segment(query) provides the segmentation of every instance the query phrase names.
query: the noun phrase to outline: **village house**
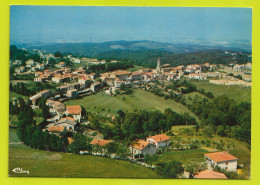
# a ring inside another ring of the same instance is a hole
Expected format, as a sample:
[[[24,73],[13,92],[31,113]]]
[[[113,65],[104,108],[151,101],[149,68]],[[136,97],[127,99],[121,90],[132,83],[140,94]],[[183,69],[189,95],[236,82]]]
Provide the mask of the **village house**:
[[[17,73],[21,73],[25,72],[25,67],[23,66],[18,67],[20,68],[15,68],[15,72]]]
[[[45,68],[44,64],[38,64],[36,65],[37,69],[42,70],[46,69]]]
[[[113,71],[112,74],[113,74],[118,78],[123,81],[124,81],[131,76],[132,73],[128,71],[124,70],[116,70],[118,71]]]
[[[31,67],[35,66],[34,65],[34,60],[30,59],[26,61],[26,66]]]
[[[170,142],[170,138],[167,135],[163,134],[159,134],[161,135],[157,135],[149,137],[146,139],[147,141],[148,142],[155,145],[157,149],[158,148],[169,146]]]
[[[244,81],[246,81],[251,82],[252,78],[250,75],[243,75],[243,77],[242,77]]]
[[[70,90],[68,90],[67,93],[67,97],[74,98],[78,97],[78,90],[74,89]]]
[[[156,154],[156,146],[146,141],[142,140],[138,140],[135,144],[130,146],[129,148],[131,153],[133,153],[133,157],[137,155],[137,154],[141,155],[142,154],[143,156],[147,154],[151,155]]]
[[[116,63],[121,61],[114,60],[111,60],[111,63]]]
[[[201,66],[200,66],[196,64],[192,65],[188,65],[186,69],[184,70],[188,73],[193,73],[198,70],[201,72]]]
[[[101,151],[103,154],[107,151],[106,150],[105,146],[114,141],[109,140],[99,139],[93,139],[90,144],[93,146],[100,146],[101,147]]]
[[[71,106],[67,106],[66,109],[66,113],[67,117],[69,115],[71,115],[75,120],[80,122],[81,118],[81,106],[77,105],[73,105]]]
[[[37,77],[43,75],[44,73],[40,71],[36,71],[38,72],[35,72],[35,77]]]
[[[74,63],[81,63],[81,60],[77,58],[71,57],[70,60]]]
[[[51,93],[50,90],[44,90],[40,92],[33,96],[32,96],[29,98],[33,105],[35,105],[39,99],[39,98],[43,97],[46,98],[50,97]]]
[[[57,64],[57,67],[61,68],[66,66],[65,62],[59,62],[61,63]]]
[[[61,76],[56,76],[52,78],[52,81],[56,83],[63,83],[63,79],[64,80]]]
[[[42,75],[40,76],[39,76],[35,78],[34,79],[35,82],[39,82],[44,83],[48,80],[48,77],[47,77],[43,75]]]
[[[246,68],[251,69],[252,69],[252,63],[248,62],[245,66]]]
[[[219,72],[207,72],[207,77],[216,78],[221,78],[221,73]]]
[[[190,79],[205,80],[206,78],[206,76],[202,74],[194,73],[190,73],[189,76]]]
[[[90,89],[94,92],[99,91],[100,87],[101,87],[101,83],[100,82],[96,82],[96,83],[91,84]]]
[[[103,147],[112,142],[114,142],[110,140],[98,139],[93,139],[90,144],[93,145],[98,145],[102,147]]]
[[[66,131],[74,132],[75,131],[75,127],[77,123],[74,118],[68,117],[64,117],[66,118],[62,118],[57,122],[48,124],[47,126],[47,130],[48,130],[52,127],[54,126],[57,127],[63,127],[67,130]]]
[[[137,72],[133,72],[131,76],[130,77],[132,81],[137,80],[142,80],[143,79],[142,76],[142,72],[138,71]]]
[[[237,164],[238,158],[237,158],[233,156],[227,152],[221,151],[223,152],[219,152],[209,153],[204,154],[205,159],[209,166],[213,166],[213,167],[217,166],[228,171],[236,171],[237,169]]]
[[[57,89],[61,92],[59,93],[66,94],[67,94],[67,91],[70,90],[75,89],[79,90],[80,86],[80,84],[78,83],[72,83],[74,84],[62,85],[57,87]]]
[[[196,179],[228,179],[224,173],[217,172],[209,170],[203,170],[205,171],[201,171],[193,177]]]
[[[233,70],[237,72],[239,72],[246,66],[237,64],[233,66]]]
[[[47,132],[56,133],[62,133],[66,131],[66,128],[63,126],[52,126],[47,129],[49,131]]]

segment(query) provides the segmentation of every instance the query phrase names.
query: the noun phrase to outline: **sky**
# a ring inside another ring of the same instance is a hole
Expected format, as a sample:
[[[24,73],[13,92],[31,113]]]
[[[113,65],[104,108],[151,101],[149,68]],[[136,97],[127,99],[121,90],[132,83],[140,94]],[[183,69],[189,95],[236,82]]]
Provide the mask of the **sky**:
[[[23,6],[15,5],[10,7],[10,41],[26,43],[39,42],[49,43],[56,42],[100,42],[120,40],[147,40],[174,43],[176,42],[181,43],[192,41],[219,42],[227,42],[239,40],[251,41],[252,33],[252,10],[249,8],[196,8],[174,7],[103,7],[75,6]]]

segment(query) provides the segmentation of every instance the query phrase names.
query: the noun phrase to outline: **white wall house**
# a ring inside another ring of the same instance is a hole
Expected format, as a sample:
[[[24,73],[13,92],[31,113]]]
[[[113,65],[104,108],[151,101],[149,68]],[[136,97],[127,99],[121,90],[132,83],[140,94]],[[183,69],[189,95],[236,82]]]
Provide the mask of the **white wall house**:
[[[156,154],[156,146],[146,141],[142,140],[138,140],[134,145],[129,147],[131,154],[133,151],[133,155],[140,154],[146,155],[147,154],[151,155]]]
[[[237,164],[238,158],[237,158],[233,156],[227,152],[213,152],[215,153],[210,153],[204,154],[205,159],[209,166],[213,166],[213,167],[217,166],[228,171],[236,171],[237,169]]]
[[[153,136],[147,138],[147,142],[148,142],[155,145],[157,149],[158,148],[165,147],[165,146],[169,146],[170,142],[170,138],[166,135],[165,134],[162,134]]]
[[[71,115],[75,120],[80,122],[81,116],[81,107],[78,105],[74,105],[70,106],[67,106],[66,109],[66,113],[67,117],[69,115]]]

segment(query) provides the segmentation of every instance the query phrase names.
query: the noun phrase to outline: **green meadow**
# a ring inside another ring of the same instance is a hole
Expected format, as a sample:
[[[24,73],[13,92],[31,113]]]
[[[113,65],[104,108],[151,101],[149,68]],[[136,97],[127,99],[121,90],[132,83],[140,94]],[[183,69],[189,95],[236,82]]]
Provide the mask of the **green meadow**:
[[[187,112],[194,116],[194,115],[191,111],[181,104],[169,99],[167,100],[162,97],[157,96],[152,93],[145,91],[141,89],[136,89],[132,95],[122,95],[110,96],[104,93],[105,92],[100,92],[94,95],[87,96],[80,99],[76,99],[64,102],[67,105],[79,105],[83,106],[88,110],[95,112],[103,113],[114,114],[120,109],[124,111],[128,111],[141,110],[143,109],[148,110],[158,110],[163,111],[167,108],[171,108],[174,112],[182,113]]]
[[[100,178],[104,177],[117,178],[161,178],[155,171],[139,165],[130,163],[130,162],[89,155],[81,155],[69,153],[53,152],[47,151],[43,151],[30,148],[22,144],[9,144],[9,175],[12,176],[35,177],[79,177]],[[17,167],[19,167],[26,171],[29,171],[29,174],[19,173],[15,173],[11,170]]]
[[[225,85],[218,85],[209,83],[207,80],[190,80],[195,86],[196,84],[197,89],[205,89],[206,92],[212,92],[214,96],[226,95],[228,97],[238,102],[246,101],[247,102],[251,102],[251,87],[245,87],[237,85],[233,85],[229,86]]]

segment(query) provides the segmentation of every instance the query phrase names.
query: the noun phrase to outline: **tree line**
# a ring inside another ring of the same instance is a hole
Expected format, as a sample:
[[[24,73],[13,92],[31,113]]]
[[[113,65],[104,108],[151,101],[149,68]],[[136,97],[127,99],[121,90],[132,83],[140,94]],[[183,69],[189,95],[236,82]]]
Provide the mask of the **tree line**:
[[[209,136],[215,133],[221,136],[226,136],[235,138],[242,141],[246,141],[249,145],[251,142],[251,103],[246,102],[236,103],[233,99],[229,99],[227,96],[224,95],[213,98],[212,100],[199,98],[200,97],[195,97],[190,105],[187,107],[198,116],[201,121],[200,128],[204,128],[204,132],[208,134]]]

